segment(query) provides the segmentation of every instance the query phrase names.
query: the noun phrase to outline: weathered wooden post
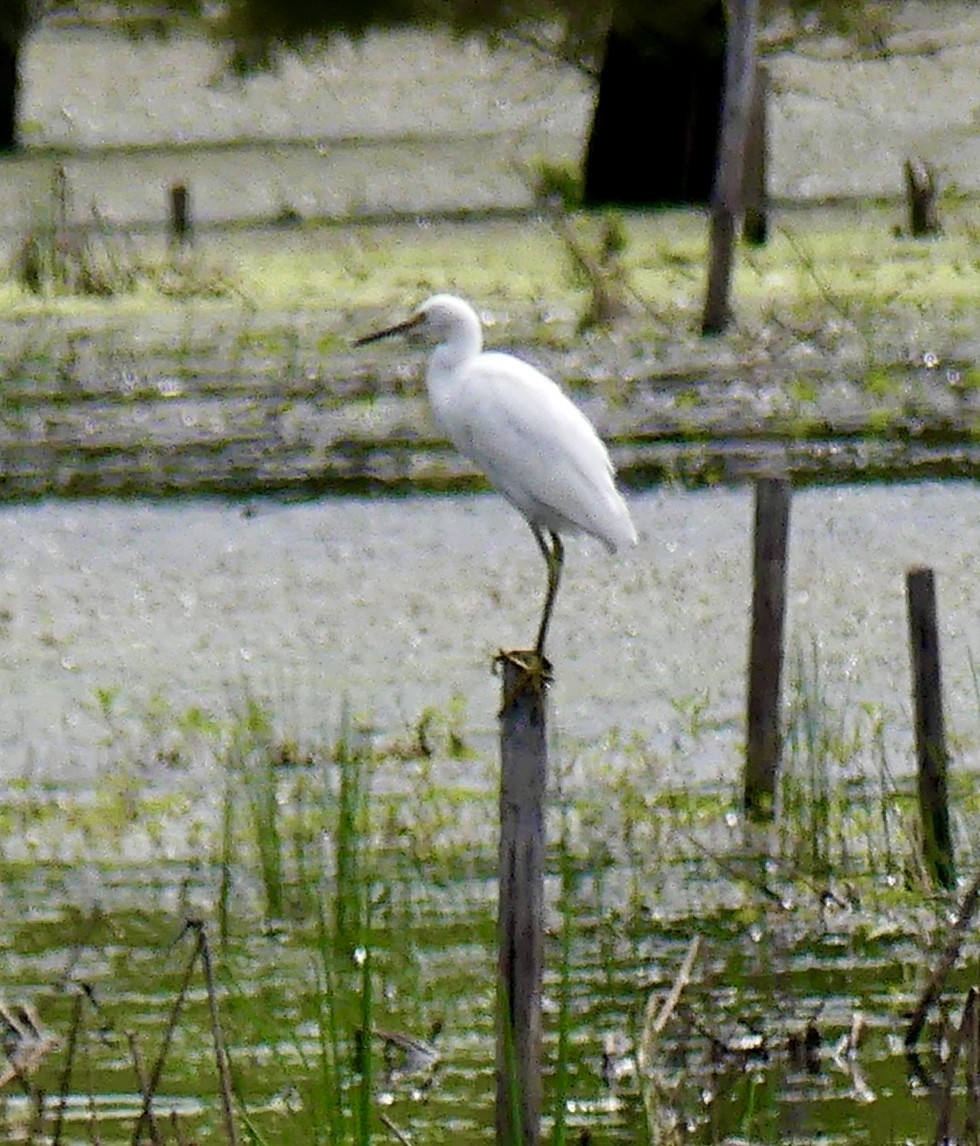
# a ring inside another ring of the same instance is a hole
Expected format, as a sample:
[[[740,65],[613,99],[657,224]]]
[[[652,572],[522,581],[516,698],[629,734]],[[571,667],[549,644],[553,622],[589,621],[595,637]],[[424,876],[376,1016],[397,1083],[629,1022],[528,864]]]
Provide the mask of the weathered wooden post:
[[[907,571],[906,584],[915,717],[915,731],[918,769],[918,789],[922,835],[923,862],[935,884],[947,890],[955,886],[955,870],[949,818],[947,777],[948,759],[944,727],[934,571],[925,567],[912,567]]]
[[[781,675],[784,656],[783,640],[785,609],[785,590],[791,489],[786,478],[766,478],[756,481],[753,574],[753,595],[748,674],[747,733],[744,790],[744,808],[747,819],[755,823],[773,820],[775,811],[777,782],[782,746],[781,713]]]
[[[183,183],[175,183],[169,188],[170,208],[169,230],[171,246],[181,249],[190,244],[192,237],[192,226],[189,191],[187,185]]]
[[[744,155],[757,70],[757,47],[759,0],[729,0],[726,5],[727,31],[721,135],[711,209],[707,284],[701,324],[701,335],[717,334],[725,330],[730,321],[730,287],[733,264],[736,223],[743,204]]]
[[[496,1079],[496,1121],[498,1146],[536,1146],[540,1141],[541,1103],[541,1005],[543,962],[543,900],[545,844],[545,797],[547,784],[546,667],[540,663],[536,675],[520,659],[534,654],[502,654],[498,662],[502,666],[501,749]]]
[[[767,68],[760,64],[757,68],[751,104],[745,149],[743,180],[744,212],[742,235],[744,241],[751,246],[765,245],[768,237],[768,167],[769,153],[768,120],[769,76]]]
[[[914,238],[931,237],[941,233],[937,206],[938,184],[934,168],[923,160],[907,158],[904,164],[904,169],[908,214],[908,223],[909,235]]]

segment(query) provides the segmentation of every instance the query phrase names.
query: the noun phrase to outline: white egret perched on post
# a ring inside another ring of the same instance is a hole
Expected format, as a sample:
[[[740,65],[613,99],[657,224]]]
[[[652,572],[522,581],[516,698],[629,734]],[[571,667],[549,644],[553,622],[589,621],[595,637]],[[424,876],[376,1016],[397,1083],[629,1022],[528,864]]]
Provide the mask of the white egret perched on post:
[[[625,501],[617,489],[609,453],[588,419],[554,381],[526,362],[506,353],[482,351],[482,326],[474,309],[464,299],[439,293],[421,304],[409,319],[356,340],[358,346],[397,334],[416,332],[434,345],[427,371],[427,389],[435,420],[461,453],[479,466],[497,489],[525,516],[547,564],[547,591],[533,653],[540,664],[544,664],[544,646],[562,571],[564,551],[561,535],[583,532],[602,540],[611,552],[636,542],[636,533]]]

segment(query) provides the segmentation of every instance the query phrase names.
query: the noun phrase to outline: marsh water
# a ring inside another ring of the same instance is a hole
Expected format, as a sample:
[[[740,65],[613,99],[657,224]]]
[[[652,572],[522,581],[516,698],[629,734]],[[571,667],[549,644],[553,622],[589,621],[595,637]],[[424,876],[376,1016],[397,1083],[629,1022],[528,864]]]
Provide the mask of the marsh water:
[[[5,652],[0,671],[0,735],[7,776],[91,777],[99,771],[108,730],[101,695],[112,694],[114,730],[142,727],[161,708],[177,717],[194,707],[221,718],[250,698],[266,705],[299,744],[333,737],[344,705],[387,736],[412,728],[424,710],[457,708],[468,733],[490,748],[498,686],[490,670],[495,651],[528,643],[535,628],[543,590],[543,566],[526,525],[500,498],[431,496],[393,499],[331,499],[305,504],[51,502],[7,508],[0,515],[0,606]],[[553,695],[555,725],[568,749],[616,734],[640,738],[690,782],[715,782],[736,776],[741,738],[750,592],[752,496],[748,487],[697,492],[666,488],[630,496],[641,541],[635,550],[612,557],[591,540],[572,540],[550,648],[558,673]],[[816,488],[796,494],[792,508],[788,623],[789,672],[800,657],[815,660],[828,696],[843,709],[875,704],[884,712],[893,769],[906,772],[912,760],[904,575],[910,564],[927,564],[936,570],[941,615],[947,712],[952,729],[966,733],[978,715],[970,657],[979,655],[975,557],[980,548],[980,489],[968,483]],[[702,732],[694,741],[685,736],[696,706]]]
[[[541,563],[524,523],[497,497],[427,497],[280,504],[51,502],[7,508],[0,514],[4,789],[3,990],[7,1004],[28,999],[60,1042],[39,1071],[53,1121],[64,1089],[65,1141],[128,1141],[139,1105],[125,1032],[135,1030],[148,1062],[160,1046],[191,944],[177,939],[187,916],[216,920],[224,870],[234,877],[221,963],[222,1009],[240,1103],[268,1141],[295,1141],[322,1095],[323,962],[313,903],[329,906],[336,879],[303,885],[303,848],[327,855],[337,841],[302,827],[322,749],[350,731],[386,759],[370,781],[379,804],[370,873],[373,1025],[421,1037],[439,1020],[438,1065],[403,1061],[398,1042],[375,1042],[375,1107],[421,1142],[492,1139],[495,759],[496,649],[528,640],[540,602]],[[888,900],[904,880],[901,848],[874,856],[871,885],[886,904],[869,911],[846,888],[765,895],[723,859],[739,853],[737,803],[749,594],[751,493],[743,488],[694,492],[669,488],[630,495],[641,543],[614,559],[587,541],[572,541],[550,652],[557,669],[552,718],[557,802],[574,837],[568,861],[549,860],[548,1063],[555,1062],[559,1001],[565,1000],[570,1070],[561,1116],[602,1141],[645,1141],[645,1118],[631,1063],[647,996],[668,991],[694,934],[705,944],[681,1018],[663,1041],[661,1071],[694,1141],[864,1142],[927,1141],[937,1118],[925,1084],[900,1053],[901,1024],[929,962],[922,943],[943,916]],[[858,731],[831,782],[854,785],[872,756],[859,728],[873,715],[887,776],[907,771],[912,759],[903,578],[910,563],[933,565],[938,579],[948,717],[963,770],[978,768],[976,561],[980,498],[975,482],[807,489],[792,508],[789,643],[827,710]],[[268,713],[271,740],[290,746],[277,787],[289,887],[274,921],[248,844],[223,868],[221,734],[190,751],[196,729],[239,726],[250,704]],[[161,1080],[156,1106],[204,1136],[221,1134],[205,994],[197,973]],[[362,973],[353,947],[339,947],[331,964],[340,1023],[357,1026]],[[5,1109],[10,1134],[27,1133],[33,1100],[11,1097]],[[867,1029],[858,1058],[834,1051],[860,1011]],[[67,1090],[63,1072],[79,984],[86,994]],[[785,1051],[812,1024],[822,1044],[803,1061]],[[707,829],[697,813],[700,791],[716,793]]]
[[[545,1010],[546,1110],[553,1126],[559,1004],[565,1000],[569,1071],[561,1114],[574,1141],[586,1130],[599,1143],[649,1142],[633,1064],[637,1034],[649,996],[666,997],[694,934],[703,942],[694,980],[658,1049],[656,1072],[690,1142],[887,1144],[931,1141],[938,1114],[925,1080],[943,1078],[937,1043],[924,1046],[924,1066],[914,1070],[900,1049],[904,1019],[923,980],[922,919],[895,911],[872,922],[857,903],[828,903],[814,932],[801,922],[814,903],[762,904],[749,885],[722,878],[713,863],[660,864],[656,885],[644,886],[632,910],[611,867],[577,867],[571,887],[569,971],[564,975],[556,874],[550,876]],[[141,1101],[127,1041],[134,1034],[148,1068],[160,1051],[176,1000],[184,1002],[156,1094],[156,1111],[166,1132],[173,1116],[197,1141],[223,1141],[207,999],[199,967],[185,999],[179,989],[194,944],[180,935],[183,915],[213,911],[219,877],[208,864],[4,865],[5,928],[0,940],[6,1001],[30,1000],[59,1043],[34,1079],[47,1092],[47,1132],[62,1118],[62,1142],[129,1142]],[[373,1106],[416,1142],[493,1142],[495,882],[489,857],[480,851],[455,868],[420,866],[391,857],[375,870],[371,963],[374,1027],[426,1040],[437,1021],[442,1029],[429,1051],[410,1062],[397,1039],[383,1035],[373,1044]],[[321,952],[312,917],[263,928],[252,886],[236,880],[233,933],[220,950],[221,1014],[242,1120],[266,1142],[326,1141],[323,1106],[333,1092],[324,1044],[326,1023]],[[344,1033],[341,1069],[353,1082],[351,1031],[364,1020],[358,952],[346,947],[333,965],[332,1002]],[[11,1088],[2,1110],[5,1142],[25,1135],[35,1103]],[[864,1017],[860,1050],[852,1057],[838,1048],[859,1014]],[[809,1028],[820,1034],[804,1059],[790,1049]],[[685,911],[666,908],[671,884],[689,901]],[[968,971],[949,982],[950,994],[969,982]],[[966,961],[975,968],[977,947],[969,945]],[[320,1106],[320,1135],[310,1132]]]

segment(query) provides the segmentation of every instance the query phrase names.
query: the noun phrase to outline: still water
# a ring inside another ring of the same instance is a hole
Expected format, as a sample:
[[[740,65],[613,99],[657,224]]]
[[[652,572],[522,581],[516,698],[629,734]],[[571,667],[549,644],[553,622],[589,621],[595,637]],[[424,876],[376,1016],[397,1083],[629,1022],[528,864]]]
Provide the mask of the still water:
[[[115,720],[141,726],[150,711],[180,714],[195,706],[219,716],[239,710],[247,696],[262,702],[298,743],[334,739],[344,704],[365,724],[394,735],[412,726],[426,708],[461,707],[467,735],[492,738],[499,686],[489,669],[499,647],[525,647],[535,631],[544,580],[543,564],[522,519],[496,496],[339,499],[297,505],[202,503],[39,503],[0,511],[0,742],[8,778],[24,773],[83,779],[103,761],[107,727],[97,697],[112,694]],[[734,777],[739,758],[749,611],[752,496],[747,488],[691,492],[668,488],[629,497],[641,541],[634,551],[612,557],[591,540],[572,539],[548,650],[556,666],[553,725],[565,746],[594,743],[613,733],[640,737],[688,782]],[[815,488],[796,495],[792,509],[788,635],[791,663],[799,650],[818,662],[822,689],[841,710],[876,704],[884,712],[892,769],[905,770],[911,762],[904,572],[912,564],[928,564],[937,572],[948,723],[962,741],[958,763],[979,768],[976,665],[980,657],[977,556],[980,551],[980,485],[964,483]],[[698,735],[684,739],[697,712]]]
[[[332,1107],[322,1072],[326,1004],[335,1007],[346,1064],[359,1026],[375,1029],[371,1108],[427,1143],[493,1140],[495,835],[492,738],[499,686],[487,669],[498,646],[525,643],[535,627],[543,569],[525,525],[498,497],[423,498],[289,505],[45,503],[0,513],[4,798],[0,803],[0,963],[6,1007],[32,1006],[52,1040],[34,1081],[49,1096],[45,1127],[64,1119],[66,1141],[129,1141],[141,1105],[125,1033],[133,1031],[148,1063],[162,1048],[192,942],[178,937],[187,917],[205,919],[215,944],[224,901],[229,931],[219,955],[220,1003],[239,1104],[269,1142],[324,1141]],[[934,1141],[936,1115],[926,1089],[944,1070],[925,1053],[924,1083],[902,1055],[901,1035],[949,916],[907,884],[909,850],[898,810],[884,846],[869,841],[879,814],[860,816],[870,844],[855,893],[847,864],[831,880],[792,879],[792,860],[757,879],[740,866],[737,816],[702,826],[696,802],[652,805],[661,773],[683,782],[733,779],[738,767],[749,595],[751,492],[663,490],[630,496],[641,539],[636,551],[610,559],[596,544],[572,541],[552,646],[558,760],[578,787],[568,863],[549,853],[545,995],[547,1109],[609,1144],[649,1142],[631,1054],[648,997],[666,997],[695,935],[702,952],[654,1064],[694,1142],[833,1143],[874,1146]],[[907,565],[924,562],[937,570],[948,713],[958,768],[978,766],[976,555],[980,541],[980,486],[948,484],[808,489],[793,500],[789,644],[816,656],[827,702],[847,712],[881,706],[891,767],[908,766],[911,754],[903,577]],[[371,896],[371,1017],[364,1018],[364,978],[353,943],[324,944],[316,921],[342,899],[333,761],[278,770],[273,795],[288,888],[274,916],[261,880],[254,779],[191,769],[179,801],[156,800],[154,756],[144,761],[150,785],[112,784],[120,744],[197,706],[219,715],[241,711],[246,698],[261,700],[299,743],[335,740],[345,697],[362,722],[397,738],[428,708],[462,710],[467,743],[489,749],[453,762],[455,789],[420,754],[389,757],[374,773],[371,838],[360,843],[355,873]],[[161,1078],[157,1107],[204,1141],[222,1140],[207,1001],[198,969]],[[422,1037],[439,1022],[438,1074],[406,1077],[382,1028]],[[648,745],[613,779],[588,768],[617,732]],[[12,1087],[0,1113],[0,1138],[27,1133],[35,1102]],[[559,999],[568,1010],[567,1102],[553,1104]],[[980,955],[971,939],[947,995],[955,1014]],[[856,1058],[837,1050],[860,1013],[864,1032]],[[790,1046],[814,1025],[821,1045],[799,1062]],[[132,851],[127,843],[142,820],[148,842]],[[11,783],[24,773],[55,785]],[[651,812],[626,822],[638,799]],[[222,821],[223,790],[236,811]]]

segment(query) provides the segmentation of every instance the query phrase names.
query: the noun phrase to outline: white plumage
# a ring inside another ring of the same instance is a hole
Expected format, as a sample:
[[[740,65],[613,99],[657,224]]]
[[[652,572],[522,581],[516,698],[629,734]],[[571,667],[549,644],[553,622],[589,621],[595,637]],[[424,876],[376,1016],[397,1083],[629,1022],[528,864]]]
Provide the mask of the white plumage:
[[[602,540],[610,551],[636,543],[636,533],[626,504],[616,487],[613,467],[607,451],[590,422],[556,384],[533,366],[508,354],[482,351],[482,328],[476,312],[465,300],[441,293],[426,300],[408,320],[358,340],[358,346],[393,334],[416,331],[435,345],[427,369],[427,390],[435,419],[460,452],[473,461],[527,519],[548,565],[548,590],[535,650],[541,656],[564,557],[560,534],[584,532]],[[543,532],[550,534],[553,545],[548,545]]]

